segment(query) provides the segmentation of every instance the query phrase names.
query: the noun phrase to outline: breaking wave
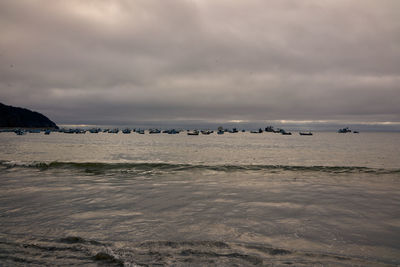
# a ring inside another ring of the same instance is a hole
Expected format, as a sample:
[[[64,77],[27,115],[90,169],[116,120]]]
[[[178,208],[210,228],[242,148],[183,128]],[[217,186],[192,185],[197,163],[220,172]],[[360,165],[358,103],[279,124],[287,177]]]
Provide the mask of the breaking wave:
[[[122,171],[120,172],[139,171],[168,171],[175,172],[184,171],[207,170],[226,172],[247,171],[264,171],[277,172],[282,171],[305,172],[343,173],[364,173],[381,175],[379,174],[400,174],[400,169],[391,169],[375,168],[352,166],[300,166],[278,165],[210,165],[188,164],[160,163],[145,162],[129,163],[115,163],[93,162],[61,162],[57,161],[49,162],[27,162],[5,161],[0,161],[0,166],[7,168],[13,168],[17,167],[26,168],[35,168],[40,170],[57,169],[72,169],[80,171],[91,172]]]
[[[38,265],[50,265],[56,263],[63,265],[89,265],[96,264],[108,266],[209,266],[312,266],[316,265],[343,266],[395,266],[388,262],[381,262],[365,258],[350,256],[293,250],[273,247],[269,245],[240,243],[217,241],[151,241],[127,243],[123,246],[117,246],[83,238],[78,236],[71,236],[53,240],[7,241],[0,241],[0,261],[13,266]]]

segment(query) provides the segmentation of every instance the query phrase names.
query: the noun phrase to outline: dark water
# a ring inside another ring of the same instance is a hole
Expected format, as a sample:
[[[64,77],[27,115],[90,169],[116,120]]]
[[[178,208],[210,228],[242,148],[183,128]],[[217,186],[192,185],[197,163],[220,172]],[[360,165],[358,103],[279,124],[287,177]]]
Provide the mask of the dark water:
[[[311,137],[283,136],[272,134],[254,135],[246,133],[205,136],[135,135],[88,134],[82,135],[52,134],[29,134],[23,137],[3,132],[0,136],[0,266],[86,265],[170,266],[398,266],[400,261],[400,167],[399,134],[370,133],[355,135],[320,133]]]

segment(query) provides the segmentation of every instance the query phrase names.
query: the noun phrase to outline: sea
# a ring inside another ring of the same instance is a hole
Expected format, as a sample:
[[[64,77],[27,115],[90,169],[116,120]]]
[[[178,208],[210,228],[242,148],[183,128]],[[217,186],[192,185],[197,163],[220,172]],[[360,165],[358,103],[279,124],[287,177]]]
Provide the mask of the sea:
[[[339,134],[334,132],[315,132],[313,136],[300,136],[296,131],[290,136],[272,133],[255,134],[246,132],[191,136],[183,132],[179,134],[117,134],[103,133],[69,134],[54,132],[49,135],[43,133],[30,133],[20,136],[9,132],[0,134],[0,266],[335,266],[400,266],[400,133],[384,133],[368,132]]]

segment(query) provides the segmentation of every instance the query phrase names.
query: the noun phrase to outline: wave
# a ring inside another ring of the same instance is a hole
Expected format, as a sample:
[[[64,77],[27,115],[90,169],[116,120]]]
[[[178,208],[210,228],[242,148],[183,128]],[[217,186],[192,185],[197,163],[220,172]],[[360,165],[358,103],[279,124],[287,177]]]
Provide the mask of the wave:
[[[173,172],[186,171],[207,170],[224,172],[253,171],[279,172],[283,171],[304,172],[345,173],[353,173],[384,174],[400,174],[400,169],[392,169],[374,168],[354,166],[307,166],[285,165],[228,165],[224,164],[220,165],[183,164],[167,163],[141,162],[119,163],[93,162],[61,162],[57,161],[49,162],[27,162],[5,161],[0,161],[0,166],[7,168],[13,168],[17,167],[24,168],[35,168],[40,170],[57,169],[70,169],[96,173],[96,172],[117,171],[123,172],[136,171],[144,172],[149,171],[156,171]]]
[[[108,266],[192,266],[311,266],[319,265],[342,266],[394,266],[398,263],[381,259],[373,259],[360,256],[330,253],[314,251],[290,250],[263,244],[229,242],[223,241],[165,241],[125,242],[123,246],[103,243],[96,241],[74,236],[58,239],[19,241],[0,241],[0,261],[11,266],[24,266],[33,264],[42,266],[53,265],[91,265],[96,264]]]

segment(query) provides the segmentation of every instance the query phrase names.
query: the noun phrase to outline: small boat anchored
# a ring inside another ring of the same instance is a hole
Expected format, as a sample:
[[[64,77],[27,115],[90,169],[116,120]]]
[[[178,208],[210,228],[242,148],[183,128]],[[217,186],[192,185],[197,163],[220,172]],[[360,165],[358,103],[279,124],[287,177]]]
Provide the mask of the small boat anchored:
[[[19,129],[18,129],[14,131],[16,135],[25,135],[26,133],[26,131]]]
[[[121,131],[123,132],[121,133],[126,134],[130,134],[131,133],[131,129],[127,128]]]
[[[338,130],[338,133],[348,133],[352,131],[347,127],[343,128],[342,128]]]
[[[284,129],[280,129],[280,133],[283,135],[292,135],[292,133],[290,132],[285,131]]]
[[[150,129],[149,132],[149,134],[157,134],[161,133],[161,130],[157,129]]]
[[[187,132],[187,135],[199,135],[199,131],[197,130],[195,130],[191,132]]]
[[[314,134],[311,132],[299,132],[299,135],[306,136],[311,136]]]

